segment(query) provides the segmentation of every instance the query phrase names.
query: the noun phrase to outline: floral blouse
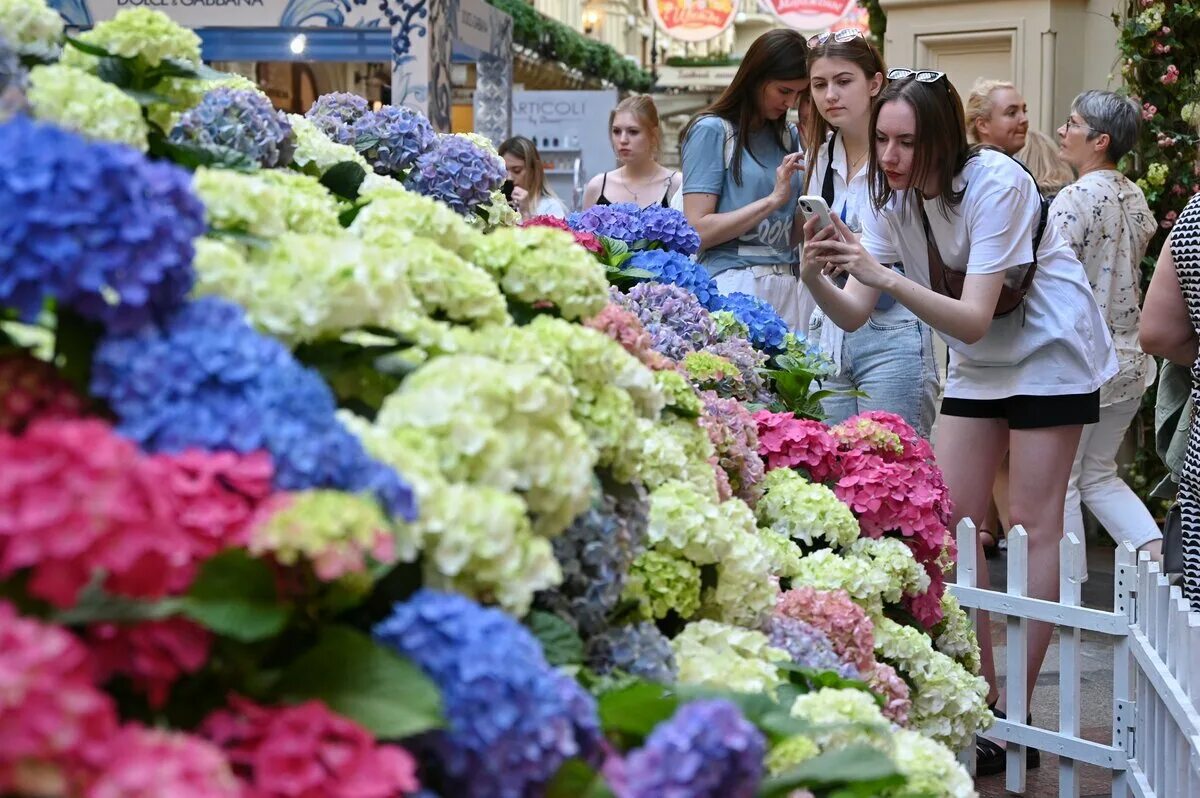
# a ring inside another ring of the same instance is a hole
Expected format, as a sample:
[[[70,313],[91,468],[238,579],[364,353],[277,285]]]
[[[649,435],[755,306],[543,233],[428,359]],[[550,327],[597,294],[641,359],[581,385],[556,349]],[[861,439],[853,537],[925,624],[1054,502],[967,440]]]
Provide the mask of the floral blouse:
[[[1109,325],[1118,358],[1119,373],[1101,388],[1101,405],[1106,406],[1140,397],[1155,377],[1155,361],[1141,350],[1139,343],[1141,261],[1156,229],[1156,222],[1139,187],[1117,170],[1100,170],[1086,174],[1060,191],[1050,207],[1049,222],[1062,230],[1085,269],[1097,302]]]

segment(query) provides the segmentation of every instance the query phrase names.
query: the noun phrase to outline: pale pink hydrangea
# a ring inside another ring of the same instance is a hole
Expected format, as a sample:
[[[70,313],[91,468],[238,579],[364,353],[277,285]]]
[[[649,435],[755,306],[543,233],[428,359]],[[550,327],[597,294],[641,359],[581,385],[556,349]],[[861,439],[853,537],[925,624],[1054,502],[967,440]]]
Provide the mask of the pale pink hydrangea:
[[[804,468],[814,482],[827,482],[841,474],[837,443],[826,426],[817,421],[798,419],[789,413],[773,413],[767,410],[761,410],[753,415],[758,428],[759,452],[766,464],[768,470],[779,468]]]
[[[866,675],[868,685],[872,691],[884,698],[883,715],[901,726],[906,726],[908,722],[908,713],[911,708],[910,689],[908,685],[890,665],[876,662],[874,668]]]
[[[853,601],[845,590],[827,591],[819,590],[809,587],[791,589],[781,595],[776,606],[776,613],[806,622],[824,632],[840,657],[854,665],[862,672],[867,672],[875,665],[873,625],[866,612]]]
[[[207,661],[213,637],[206,629],[184,618],[171,618],[143,622],[127,626],[110,623],[93,624],[88,630],[87,635],[101,682],[119,674],[128,676],[136,688],[145,693],[152,707],[159,708],[165,704],[172,686],[180,676],[198,671]]]
[[[609,303],[599,314],[585,322],[587,326],[604,333],[621,345],[624,349],[648,367],[655,370],[666,370],[675,368],[676,364],[668,358],[654,350],[652,338],[635,314],[615,303]]]
[[[232,773],[228,762],[218,748],[199,738],[185,734],[131,725],[125,727],[111,743],[105,766],[86,791],[84,798],[245,798],[240,785]]]

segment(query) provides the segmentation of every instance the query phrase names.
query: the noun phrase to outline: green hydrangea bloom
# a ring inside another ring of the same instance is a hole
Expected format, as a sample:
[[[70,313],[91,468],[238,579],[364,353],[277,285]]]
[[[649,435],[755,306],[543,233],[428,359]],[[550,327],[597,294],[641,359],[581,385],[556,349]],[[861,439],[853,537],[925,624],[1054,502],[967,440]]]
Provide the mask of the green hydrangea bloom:
[[[779,742],[767,753],[765,764],[770,775],[779,775],[786,771],[815,757],[820,753],[820,748],[810,737],[802,735],[794,735]]]
[[[840,689],[826,687],[797,697],[791,709],[791,714],[822,728],[813,730],[812,738],[822,750],[834,750],[861,743],[877,745],[886,748],[892,724],[883,714],[873,695],[867,691],[855,689]]]
[[[832,428],[831,433],[841,444],[848,445],[864,443],[872,450],[882,453],[887,452],[897,455],[903,454],[904,448],[899,435],[879,422],[869,418],[855,418],[846,421]]]
[[[343,162],[354,162],[361,166],[365,172],[371,172],[371,167],[367,162],[353,147],[335,142],[303,115],[289,114],[287,118],[292,128],[296,141],[296,149],[293,159],[293,164],[304,173],[318,177],[324,174],[332,167]]]
[[[26,95],[35,117],[78,132],[90,138],[127,144],[143,152],[148,150],[148,127],[143,118],[141,108],[137,101],[115,86],[83,70],[57,64],[36,66],[30,71],[28,88]]]
[[[208,224],[213,229],[249,234],[265,238],[275,238],[286,232],[333,235],[343,232],[338,220],[339,202],[314,177],[287,170],[260,170],[251,173],[202,167],[197,169],[193,177],[193,188],[205,205]]]
[[[663,370],[654,372],[655,379],[666,400],[666,408],[690,418],[695,418],[702,414],[704,409],[703,403],[696,389],[684,375],[674,370]]]
[[[402,247],[416,237],[429,238],[454,253],[472,260],[469,256],[478,240],[483,238],[482,234],[470,227],[460,215],[441,202],[404,189],[398,181],[370,173],[360,188],[360,200],[368,203],[357,215],[349,230],[369,243],[387,247]]]
[[[907,779],[906,785],[887,791],[885,798],[977,798],[974,783],[966,769],[958,762],[953,752],[945,746],[917,732],[907,729],[900,729],[893,732],[891,739],[891,757],[897,768]]]
[[[64,22],[59,13],[50,7],[42,0],[0,0],[0,30],[5,38],[19,53],[40,58],[51,58],[58,53],[64,29]]]
[[[469,259],[486,269],[497,278],[503,291],[510,297],[531,306],[548,303],[554,306],[562,317],[571,320],[589,318],[600,312],[609,302],[607,277],[604,269],[592,255],[577,244],[570,233],[547,227],[501,228],[477,240],[468,254]]]
[[[872,539],[860,538],[847,549],[846,556],[858,557],[869,561],[873,570],[886,580],[886,588],[882,593],[883,601],[897,604],[904,595],[919,595],[925,593],[930,585],[930,578],[926,570],[914,557],[911,550],[903,541],[893,538]]]
[[[700,607],[701,573],[699,568],[685,559],[662,552],[653,550],[642,553],[630,567],[622,599],[638,602],[639,614],[646,619],[662,619],[674,610],[683,619],[691,618]]]
[[[408,377],[397,392],[386,399],[377,417],[377,426],[385,430],[414,430],[436,441],[440,471],[447,481],[484,485],[521,494],[532,513],[535,532],[548,537],[561,533],[590,503],[594,488],[593,470],[598,456],[580,425],[571,416],[572,399],[568,388],[542,376],[533,365],[509,364],[474,354],[435,357]]]
[[[771,564],[770,569],[771,573],[781,578],[791,579],[800,570],[800,562],[803,557],[803,553],[800,549],[791,539],[768,528],[760,528],[758,533],[759,537],[769,556]]]
[[[639,420],[638,431],[642,444],[640,459],[639,476],[646,487],[652,490],[671,481],[681,481],[713,501],[717,500],[717,488],[713,462],[715,457],[713,446],[706,430],[698,424],[697,419],[668,415],[657,423],[644,419]]]
[[[767,619],[777,603],[780,591],[775,576],[773,551],[757,533],[742,529],[732,536],[732,545],[728,554],[717,566],[717,583],[705,591],[703,613],[705,617],[732,624],[752,628],[760,627]],[[739,499],[729,499],[720,506],[740,505],[753,524],[753,514]]]
[[[750,338],[749,326],[740,320],[731,311],[717,311],[711,313],[712,320],[716,323],[718,339],[723,341],[733,338]]]
[[[690,379],[702,388],[714,386],[726,380],[734,379],[740,376],[738,369],[726,358],[704,351],[690,352],[684,357],[682,364]]]
[[[502,227],[511,227],[520,223],[521,215],[509,202],[501,191],[497,190],[491,192],[489,201],[476,207],[475,212],[463,218],[468,224],[485,232],[490,232]]]
[[[198,66],[201,62],[201,40],[194,32],[179,25],[162,12],[143,8],[120,10],[112,19],[100,22],[92,29],[79,34],[78,38],[84,42],[102,48],[111,54],[128,58],[136,58],[149,67],[159,66],[165,59],[174,59]],[[92,71],[97,67],[99,59],[74,48],[67,48],[63,55],[63,63]]]
[[[870,614],[877,615],[882,612],[883,596],[896,588],[889,575],[875,570],[871,560],[858,557],[842,557],[827,548],[807,554],[801,559],[793,580],[793,587],[808,586],[821,590],[844,590]]]
[[[717,564],[730,553],[736,531],[726,526],[717,502],[683,482],[673,481],[654,489],[650,495],[650,506],[647,542],[659,550],[681,556],[699,565]]]
[[[980,651],[974,625],[967,614],[961,607],[954,594],[947,590],[942,594],[941,603],[943,618],[932,631],[936,650],[954,659],[973,675],[979,675],[981,671]]]
[[[826,486],[809,482],[793,470],[780,468],[768,471],[762,484],[765,493],[755,507],[760,523],[809,547],[827,545],[840,549],[850,545],[859,538],[861,528],[849,508]]]
[[[772,695],[784,681],[776,664],[790,660],[787,652],[770,646],[767,636],[761,632],[742,628],[709,620],[691,622],[671,641],[677,662],[679,682],[745,693],[767,693]]]

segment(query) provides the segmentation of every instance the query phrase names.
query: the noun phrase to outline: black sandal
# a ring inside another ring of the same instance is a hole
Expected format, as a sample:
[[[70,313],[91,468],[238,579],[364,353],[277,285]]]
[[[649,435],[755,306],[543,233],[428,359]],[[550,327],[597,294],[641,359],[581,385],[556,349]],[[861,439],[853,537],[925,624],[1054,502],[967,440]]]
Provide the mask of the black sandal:
[[[1006,749],[990,739],[976,735],[976,776],[990,776],[1004,773],[1006,768]],[[1026,769],[1035,769],[1040,767],[1040,751],[1032,747],[1026,747]],[[1005,713],[994,705],[989,705],[992,712],[998,719],[1006,719]],[[1026,725],[1032,725],[1031,713],[1027,719]]]

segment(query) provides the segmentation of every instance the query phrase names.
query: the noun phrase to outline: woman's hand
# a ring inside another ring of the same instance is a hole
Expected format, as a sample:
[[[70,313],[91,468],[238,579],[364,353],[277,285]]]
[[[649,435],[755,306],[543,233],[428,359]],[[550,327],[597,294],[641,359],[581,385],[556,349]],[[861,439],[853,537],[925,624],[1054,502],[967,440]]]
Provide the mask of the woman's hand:
[[[815,217],[806,221],[804,229],[805,239],[802,275],[807,282],[822,274],[833,278],[847,272],[860,283],[870,288],[886,290],[886,284],[895,275],[893,271],[883,266],[862,247],[853,231],[836,215],[831,215],[832,225],[817,232],[818,221]]]
[[[800,153],[792,153],[785,156],[781,164],[776,171],[776,179],[774,188],[770,196],[776,208],[782,208],[790,201],[792,190],[792,178],[798,174],[804,171],[804,156]]]
[[[511,197],[511,203],[514,208],[524,214],[530,210],[527,206],[529,198],[529,193],[523,188],[519,186],[514,186]]]

